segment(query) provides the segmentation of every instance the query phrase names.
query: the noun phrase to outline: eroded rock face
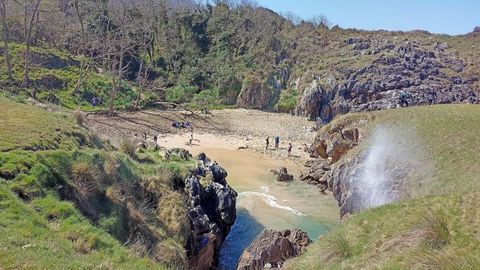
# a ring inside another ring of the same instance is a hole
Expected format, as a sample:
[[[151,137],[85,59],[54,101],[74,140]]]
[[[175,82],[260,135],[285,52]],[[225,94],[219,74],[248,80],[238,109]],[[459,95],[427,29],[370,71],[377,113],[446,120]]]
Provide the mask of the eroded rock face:
[[[335,71],[334,67],[320,75],[305,74],[294,80],[293,87],[303,94],[297,105],[296,111],[297,115],[310,117],[313,121],[317,117],[324,123],[331,121],[335,116],[351,112],[381,110],[400,107],[400,95],[403,91],[408,94],[408,102],[410,106],[433,104],[454,103],[471,103],[478,104],[480,100],[480,92],[473,79],[468,77],[461,77],[466,66],[465,62],[449,50],[448,43],[437,43],[427,46],[423,46],[413,41],[395,42],[395,43],[376,40],[367,40],[355,37],[350,37],[344,41],[351,47],[351,55],[372,55],[372,60],[357,70],[341,70]]]
[[[219,165],[215,162],[208,159],[203,153],[198,156],[198,163],[197,167],[190,177],[185,180],[185,190],[188,194],[189,202],[188,216],[191,224],[191,237],[189,247],[189,261],[190,269],[207,270],[215,267],[218,260],[218,253],[221,245],[227,236],[236,219],[236,198],[238,195],[228,184],[226,180],[227,172]],[[208,175],[211,179],[206,186],[201,184],[201,179],[207,177]]]
[[[282,88],[284,88],[289,76],[288,69],[281,69],[266,76],[266,77],[260,74],[255,75],[246,79],[243,83],[242,88],[237,99],[237,106],[244,108],[255,109],[270,109],[278,102]]]
[[[237,268],[237,270],[263,270],[266,266],[270,269],[276,269],[281,268],[283,262],[289,258],[297,256],[303,253],[311,242],[311,241],[306,232],[295,229],[293,230],[278,231],[270,230],[265,230],[259,234],[249,247],[244,251],[239,261]]]

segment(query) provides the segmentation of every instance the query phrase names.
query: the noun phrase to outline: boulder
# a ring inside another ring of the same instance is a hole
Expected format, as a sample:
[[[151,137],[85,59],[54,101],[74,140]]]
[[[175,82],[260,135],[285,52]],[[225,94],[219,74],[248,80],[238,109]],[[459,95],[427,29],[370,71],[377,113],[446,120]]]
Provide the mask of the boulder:
[[[269,230],[265,230],[257,236],[250,246],[245,250],[240,258],[237,268],[237,270],[263,270],[266,266],[271,269],[280,268],[287,259],[297,256],[303,253],[311,242],[311,241],[306,232],[296,229],[292,230],[279,231]]]
[[[277,181],[282,182],[292,181],[294,177],[290,174],[288,174],[287,168],[283,167],[282,167],[277,170],[271,170],[272,173],[277,176]]]

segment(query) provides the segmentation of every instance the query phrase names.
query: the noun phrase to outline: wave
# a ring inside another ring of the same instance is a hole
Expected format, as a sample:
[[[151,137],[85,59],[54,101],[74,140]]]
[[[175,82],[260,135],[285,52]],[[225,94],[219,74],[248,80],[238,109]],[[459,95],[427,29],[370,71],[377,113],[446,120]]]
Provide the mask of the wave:
[[[277,202],[277,198],[272,195],[265,193],[261,192],[248,191],[239,193],[239,197],[247,197],[249,196],[258,197],[261,199],[270,206],[274,208],[285,210],[290,212],[298,216],[306,216],[303,213],[291,207],[282,205]]]

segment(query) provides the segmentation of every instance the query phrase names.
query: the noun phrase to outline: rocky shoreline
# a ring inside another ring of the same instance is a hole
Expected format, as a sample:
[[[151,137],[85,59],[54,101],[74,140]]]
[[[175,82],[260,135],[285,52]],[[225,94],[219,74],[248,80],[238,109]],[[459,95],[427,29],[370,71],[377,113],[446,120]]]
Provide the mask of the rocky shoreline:
[[[218,263],[218,258],[220,247],[227,236],[236,219],[236,202],[237,192],[229,186],[226,180],[227,172],[219,165],[215,161],[211,161],[204,153],[197,156],[197,166],[190,177],[185,180],[185,190],[188,196],[188,216],[191,226],[191,233],[187,248],[189,260],[189,269],[200,270],[214,269]]]

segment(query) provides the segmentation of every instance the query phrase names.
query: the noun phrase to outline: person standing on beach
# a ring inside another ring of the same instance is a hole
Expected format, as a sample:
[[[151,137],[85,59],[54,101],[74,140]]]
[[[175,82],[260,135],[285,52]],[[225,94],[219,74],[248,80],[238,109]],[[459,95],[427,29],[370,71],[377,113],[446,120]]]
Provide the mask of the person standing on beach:
[[[293,147],[291,142],[289,142],[288,147],[288,151],[287,149],[288,153],[288,156],[291,156],[291,152]]]
[[[269,137],[267,137],[266,140],[266,144],[265,149],[267,150],[269,146]]]
[[[280,138],[281,137],[277,136],[275,138],[275,148],[278,149],[279,148]]]
[[[193,134],[193,130],[190,134],[189,146],[190,145],[191,147],[194,139]]]

